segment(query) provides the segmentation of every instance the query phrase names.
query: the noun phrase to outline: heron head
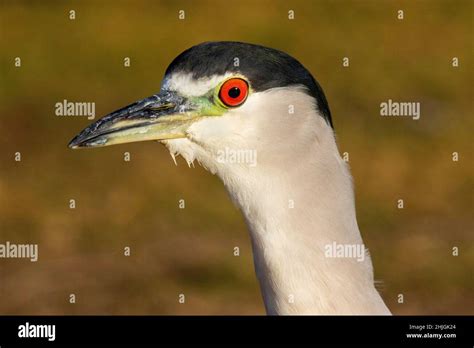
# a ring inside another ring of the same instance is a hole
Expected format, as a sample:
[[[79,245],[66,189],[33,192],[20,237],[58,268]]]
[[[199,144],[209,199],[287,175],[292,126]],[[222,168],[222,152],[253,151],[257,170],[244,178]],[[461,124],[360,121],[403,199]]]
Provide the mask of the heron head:
[[[192,160],[200,153],[212,154],[224,147],[235,148],[259,148],[266,142],[273,142],[275,150],[277,144],[288,147],[288,141],[297,136],[305,136],[305,122],[315,122],[314,111],[319,115],[319,122],[332,127],[330,112],[322,89],[308,71],[295,59],[280,51],[256,45],[237,42],[209,42],[192,47],[176,57],[167,69],[160,92],[106,115],[80,132],[69,144],[69,148],[87,148],[150,140],[160,141],[168,146],[172,152],[181,154],[188,160]]]

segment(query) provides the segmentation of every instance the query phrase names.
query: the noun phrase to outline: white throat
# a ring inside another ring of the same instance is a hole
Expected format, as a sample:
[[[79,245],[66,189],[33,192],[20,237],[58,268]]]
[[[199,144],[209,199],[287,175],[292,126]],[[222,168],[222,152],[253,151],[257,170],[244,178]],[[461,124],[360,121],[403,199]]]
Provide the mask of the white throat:
[[[286,169],[283,175],[276,173],[269,177],[265,168],[258,167],[252,180],[233,180],[226,183],[227,189],[242,211],[249,227],[254,255],[255,268],[261,287],[266,308],[269,314],[387,314],[388,310],[374,287],[373,271],[370,257],[364,248],[362,258],[357,254],[340,254],[336,247],[351,251],[363,248],[363,244],[357,224],[350,176],[345,164],[335,152],[314,158],[317,149],[309,149],[306,153],[301,154],[299,165]]]
[[[340,253],[340,249],[328,255],[328,250],[337,246],[350,250],[360,250],[362,242],[356,219],[353,191],[350,174],[345,162],[339,157],[333,131],[317,113],[306,94],[299,90],[279,89],[248,101],[239,114],[206,120],[190,128],[189,139],[174,140],[166,143],[172,153],[179,153],[189,162],[196,159],[204,166],[221,178],[235,204],[241,209],[249,228],[252,243],[256,273],[259,280],[266,309],[268,314],[386,314],[390,313],[374,286],[372,264],[368,254],[358,255]],[[257,165],[218,163],[215,152],[224,147],[247,149],[255,149],[257,154]],[[295,115],[282,114],[281,110],[288,110],[288,104],[307,106],[295,111]],[[262,109],[263,101],[267,105],[265,115],[261,115],[250,121],[248,115]],[[225,138],[226,142],[218,141]]]

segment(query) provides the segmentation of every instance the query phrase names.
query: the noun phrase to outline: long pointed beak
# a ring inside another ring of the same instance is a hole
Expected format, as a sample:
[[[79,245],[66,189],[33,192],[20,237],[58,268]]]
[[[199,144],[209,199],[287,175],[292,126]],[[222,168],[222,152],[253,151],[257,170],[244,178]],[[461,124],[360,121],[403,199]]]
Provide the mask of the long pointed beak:
[[[187,99],[179,95],[172,91],[165,91],[159,94],[154,95],[125,107],[103,117],[83,130],[70,142],[68,146],[73,149],[77,148],[107,146],[116,144],[150,140],[161,140],[179,138],[185,137],[185,131],[195,116],[195,106]]]

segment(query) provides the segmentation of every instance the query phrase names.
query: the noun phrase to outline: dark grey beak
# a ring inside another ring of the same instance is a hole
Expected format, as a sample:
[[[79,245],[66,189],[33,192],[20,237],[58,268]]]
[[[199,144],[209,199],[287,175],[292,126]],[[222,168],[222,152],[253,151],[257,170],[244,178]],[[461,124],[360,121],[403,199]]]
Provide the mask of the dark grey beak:
[[[194,115],[194,108],[188,99],[183,97],[172,91],[166,91],[152,96],[125,107],[103,117],[83,130],[75,137],[70,142],[68,146],[73,149],[77,148],[94,147],[148,140],[161,140],[185,137],[185,131],[187,126]]]

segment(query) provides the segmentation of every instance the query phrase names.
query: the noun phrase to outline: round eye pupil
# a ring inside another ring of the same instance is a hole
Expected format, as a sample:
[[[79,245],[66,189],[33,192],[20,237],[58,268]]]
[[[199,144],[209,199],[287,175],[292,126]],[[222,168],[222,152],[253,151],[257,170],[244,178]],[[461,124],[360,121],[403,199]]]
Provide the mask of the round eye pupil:
[[[231,88],[228,92],[229,97],[234,98],[236,98],[240,96],[241,92],[239,88],[238,87],[235,87]]]
[[[223,104],[228,107],[236,107],[241,105],[246,99],[248,95],[249,91],[249,86],[247,82],[243,79],[239,78],[233,78],[224,82],[220,88],[218,97]]]

